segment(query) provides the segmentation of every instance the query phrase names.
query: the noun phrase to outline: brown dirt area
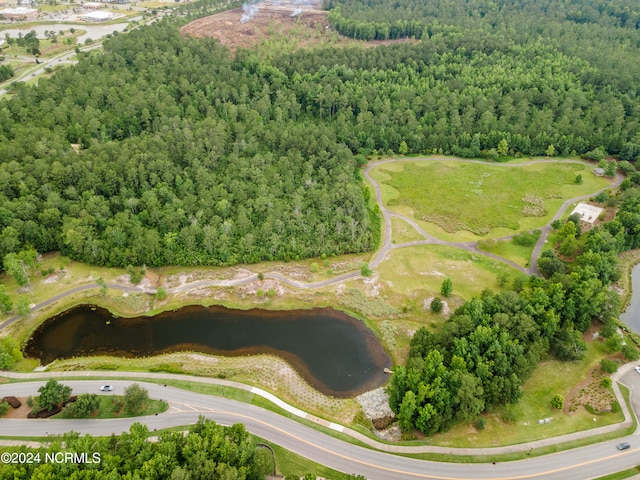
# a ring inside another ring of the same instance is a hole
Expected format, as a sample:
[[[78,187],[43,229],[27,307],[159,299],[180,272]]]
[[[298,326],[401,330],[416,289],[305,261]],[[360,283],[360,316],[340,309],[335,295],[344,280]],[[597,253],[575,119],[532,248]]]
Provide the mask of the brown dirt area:
[[[18,409],[10,408],[6,415],[1,418],[20,419],[26,419],[28,414],[31,412],[31,408],[26,404],[27,397],[15,397],[21,402],[21,405]]]
[[[287,36],[296,26],[301,25],[313,30],[320,29],[324,32],[328,26],[328,12],[320,10],[320,2],[313,2],[316,4],[304,8],[303,12],[295,16],[291,16],[298,6],[281,3],[276,6],[265,3],[256,4],[257,11],[254,17],[244,23],[240,21],[244,13],[242,7],[196,20],[180,28],[181,33],[197,38],[211,37],[219,40],[221,44],[227,46],[233,53],[238,48],[249,48],[272,37],[274,33],[273,26],[278,25],[279,34]]]
[[[604,374],[599,365],[589,371],[589,376],[572,390],[567,397],[563,410],[565,414],[571,414],[577,411],[581,406],[583,409],[585,405],[589,405],[597,413],[604,413],[612,411],[612,405],[615,400],[612,390],[603,388],[600,384],[603,378],[608,377],[608,375]],[[609,359],[616,359],[609,357]]]
[[[249,48],[274,38],[290,39],[295,38],[298,46],[303,47],[330,40],[342,44],[348,44],[357,43],[368,46],[375,46],[387,44],[415,42],[411,39],[378,40],[365,42],[358,40],[354,40],[334,33],[328,22],[328,11],[321,10],[321,0],[311,0],[305,6],[284,0],[279,0],[277,6],[268,0],[263,2],[255,4],[255,15],[249,20],[242,24],[241,20],[245,14],[242,8],[238,8],[196,20],[184,26],[180,30],[182,34],[197,38],[210,37],[216,39],[233,53],[239,48]],[[291,15],[301,9],[298,15]]]

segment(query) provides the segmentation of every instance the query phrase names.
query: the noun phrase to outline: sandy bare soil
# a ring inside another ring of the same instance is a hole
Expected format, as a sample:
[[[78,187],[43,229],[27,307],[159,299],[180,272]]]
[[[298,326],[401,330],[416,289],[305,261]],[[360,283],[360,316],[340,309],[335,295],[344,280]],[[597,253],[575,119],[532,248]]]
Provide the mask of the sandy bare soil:
[[[239,8],[196,20],[184,26],[179,30],[184,34],[195,38],[210,37],[217,39],[234,53],[237,48],[248,48],[270,38],[275,34],[287,36],[289,32],[302,26],[307,29],[317,30],[324,32],[328,27],[328,12],[320,10],[321,1],[313,0],[306,5],[298,3],[280,1],[277,5],[271,2],[263,2],[252,5],[253,10]]]

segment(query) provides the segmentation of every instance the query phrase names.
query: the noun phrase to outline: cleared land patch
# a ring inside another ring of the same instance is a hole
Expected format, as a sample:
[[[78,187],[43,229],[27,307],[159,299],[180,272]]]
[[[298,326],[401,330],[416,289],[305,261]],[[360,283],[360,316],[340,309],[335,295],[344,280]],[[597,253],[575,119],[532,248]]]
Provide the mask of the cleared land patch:
[[[589,166],[570,163],[543,163],[510,167],[459,162],[435,162],[412,162],[390,165],[381,165],[375,169],[383,175],[377,176],[384,185],[383,195],[393,192],[385,201],[385,206],[411,207],[415,219],[433,223],[449,233],[465,231],[478,235],[487,235],[494,229],[502,227],[514,231],[536,228],[547,223],[565,199],[585,195],[604,187],[610,182],[606,179],[596,177],[588,171]],[[583,174],[583,183],[579,185],[574,182],[577,174]]]
[[[438,245],[421,245],[392,250],[378,269],[380,276],[380,280],[387,283],[392,291],[399,293],[409,293],[415,290],[423,290],[439,295],[440,287],[443,280],[448,277],[452,279],[454,287],[453,294],[468,299],[478,295],[486,288],[496,291],[500,290],[498,283],[498,277],[505,274],[511,277],[519,274],[516,270],[498,261],[457,248]]]

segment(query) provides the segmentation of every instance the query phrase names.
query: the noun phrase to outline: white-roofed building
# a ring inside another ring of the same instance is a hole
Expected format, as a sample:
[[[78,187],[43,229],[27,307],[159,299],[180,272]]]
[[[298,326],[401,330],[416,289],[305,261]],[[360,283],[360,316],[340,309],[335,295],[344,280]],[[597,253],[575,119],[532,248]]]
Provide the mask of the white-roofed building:
[[[602,213],[604,210],[601,208],[582,202],[575,207],[575,208],[570,215],[577,214],[580,216],[582,222],[592,226]]]
[[[38,17],[38,11],[37,9],[22,7],[18,7],[14,8],[8,8],[0,10],[0,17],[5,19],[16,20],[25,20],[34,19]]]
[[[81,15],[81,19],[86,21],[97,22],[102,22],[107,21],[114,18],[114,14],[110,12],[97,10],[99,11],[92,11],[85,14]]]

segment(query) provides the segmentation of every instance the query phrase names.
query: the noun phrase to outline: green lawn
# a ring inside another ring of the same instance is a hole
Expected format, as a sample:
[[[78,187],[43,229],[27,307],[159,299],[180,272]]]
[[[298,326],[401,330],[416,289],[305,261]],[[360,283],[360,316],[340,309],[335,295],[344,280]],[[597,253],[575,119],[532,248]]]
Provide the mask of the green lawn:
[[[479,241],[478,248],[481,250],[498,255],[514,262],[524,267],[529,267],[529,264],[533,250],[535,245],[527,246],[516,245],[511,239],[498,241],[491,239]]]
[[[396,217],[391,217],[392,231],[392,242],[396,244],[418,240],[424,240],[425,238],[414,229],[410,224],[403,220]]]
[[[453,282],[453,295],[469,299],[480,294],[486,288],[496,291],[500,289],[497,280],[499,275],[506,274],[512,278],[518,273],[515,269],[501,262],[457,248],[438,245],[421,245],[392,250],[378,268],[381,280],[387,282],[393,292],[410,295],[413,291],[424,290],[438,296],[441,284],[446,277],[450,277]]]
[[[609,179],[592,176],[589,166],[570,163],[544,163],[514,167],[447,161],[417,162],[408,161],[400,163],[379,165],[372,170],[372,177],[381,184],[385,204],[394,211],[405,214],[410,213],[416,219],[435,225],[443,231],[452,234],[463,231],[473,235],[444,239],[463,241],[482,235],[498,236],[539,227],[548,222],[564,200],[594,192],[610,183]],[[582,174],[583,182],[580,186],[574,182],[577,174]],[[442,238],[435,229],[434,234]]]

